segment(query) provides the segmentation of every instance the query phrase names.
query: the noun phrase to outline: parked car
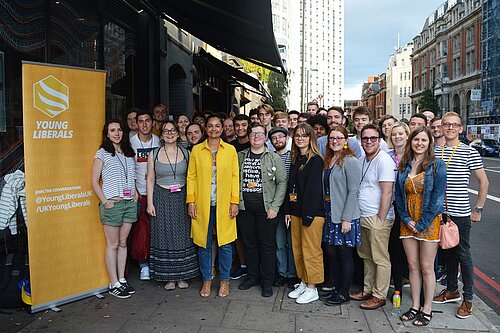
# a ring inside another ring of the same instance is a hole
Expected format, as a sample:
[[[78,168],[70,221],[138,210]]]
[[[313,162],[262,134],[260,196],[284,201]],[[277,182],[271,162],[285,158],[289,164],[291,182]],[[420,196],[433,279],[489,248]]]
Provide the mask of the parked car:
[[[470,143],[470,146],[474,148],[479,152],[481,156],[493,155],[498,156],[499,154],[499,144],[496,140],[490,139],[476,139]]]

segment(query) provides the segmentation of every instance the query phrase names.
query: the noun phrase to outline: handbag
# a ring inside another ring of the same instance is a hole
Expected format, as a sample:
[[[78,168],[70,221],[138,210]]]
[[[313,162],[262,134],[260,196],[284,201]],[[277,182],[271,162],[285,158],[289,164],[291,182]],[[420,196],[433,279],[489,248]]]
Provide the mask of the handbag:
[[[458,227],[451,219],[447,214],[446,222],[441,224],[439,232],[440,243],[439,243],[442,249],[450,249],[455,247],[459,244],[460,240],[459,232]],[[448,212],[447,200],[445,196],[445,201],[446,209]]]

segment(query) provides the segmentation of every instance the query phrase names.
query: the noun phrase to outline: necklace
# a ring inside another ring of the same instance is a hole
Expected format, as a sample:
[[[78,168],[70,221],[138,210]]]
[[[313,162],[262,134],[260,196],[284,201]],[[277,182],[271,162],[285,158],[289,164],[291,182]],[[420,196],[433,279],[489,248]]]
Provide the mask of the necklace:
[[[175,181],[176,177],[176,173],[178,154],[179,149],[177,146],[176,152],[176,156],[175,160],[174,167],[172,167],[172,162],[170,160],[165,146],[163,146],[167,159],[169,163],[169,165],[173,173],[174,179]]]

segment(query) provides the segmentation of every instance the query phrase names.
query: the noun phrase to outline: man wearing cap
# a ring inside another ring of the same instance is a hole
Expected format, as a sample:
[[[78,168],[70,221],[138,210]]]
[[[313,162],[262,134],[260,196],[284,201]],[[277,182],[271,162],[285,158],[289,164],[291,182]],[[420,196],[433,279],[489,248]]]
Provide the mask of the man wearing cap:
[[[279,211],[277,217],[277,222],[276,243],[277,247],[276,251],[277,261],[277,275],[274,284],[276,286],[280,286],[286,283],[292,287],[297,280],[292,249],[291,238],[291,230],[286,224],[282,206]],[[291,152],[287,144],[289,140],[287,128],[282,127],[273,127],[268,134],[268,138],[272,145],[276,154],[280,156],[285,165],[287,180],[288,180],[291,162]]]

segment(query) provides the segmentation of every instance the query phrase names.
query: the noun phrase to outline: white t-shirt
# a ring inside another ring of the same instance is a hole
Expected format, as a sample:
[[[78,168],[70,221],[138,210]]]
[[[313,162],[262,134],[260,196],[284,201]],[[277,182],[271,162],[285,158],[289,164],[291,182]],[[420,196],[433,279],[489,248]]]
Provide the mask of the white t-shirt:
[[[362,217],[370,217],[378,214],[380,206],[381,190],[380,181],[395,182],[395,164],[391,157],[384,151],[381,149],[375,158],[368,162],[364,156],[358,160],[362,173],[361,183],[359,191],[359,203]],[[387,216],[387,219],[394,219],[394,210],[391,202]]]
[[[146,184],[147,164],[148,156],[150,152],[153,148],[159,147],[159,139],[157,135],[152,134],[152,138],[147,142],[143,142],[139,139],[138,134],[130,138],[130,142],[132,147],[136,154],[135,158],[135,162],[136,184],[138,192],[142,195],[146,195]]]

